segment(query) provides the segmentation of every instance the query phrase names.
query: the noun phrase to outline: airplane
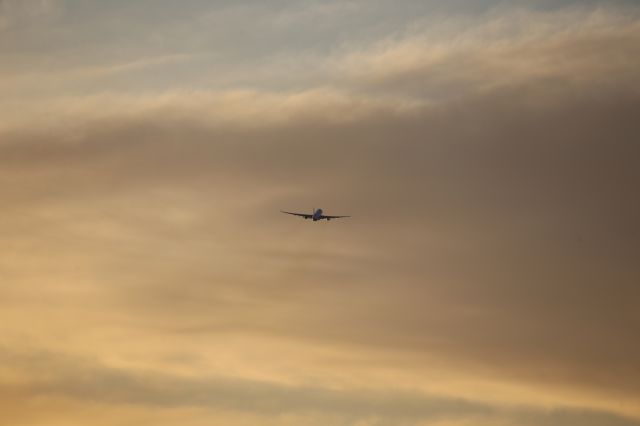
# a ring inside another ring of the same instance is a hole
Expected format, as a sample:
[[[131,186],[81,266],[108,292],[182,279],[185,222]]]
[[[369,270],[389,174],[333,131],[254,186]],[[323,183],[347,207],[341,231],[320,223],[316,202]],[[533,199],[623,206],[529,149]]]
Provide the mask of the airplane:
[[[301,213],[289,212],[280,210],[283,213],[302,217],[305,219],[312,219],[314,222],[325,219],[328,221],[332,219],[351,217],[352,216],[335,216],[323,215],[323,210],[319,208],[318,209],[314,209],[312,214]]]

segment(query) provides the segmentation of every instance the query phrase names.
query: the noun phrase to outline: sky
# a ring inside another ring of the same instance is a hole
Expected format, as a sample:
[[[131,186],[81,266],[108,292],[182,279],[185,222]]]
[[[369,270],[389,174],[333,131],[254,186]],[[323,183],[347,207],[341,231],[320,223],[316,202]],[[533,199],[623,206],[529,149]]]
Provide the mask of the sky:
[[[640,4],[636,1],[433,0],[407,1],[0,0],[0,408],[2,422],[14,426],[244,425],[445,426],[640,426],[640,119]],[[281,214],[280,210],[308,212],[321,206],[327,214],[348,214],[353,218],[316,223]]]

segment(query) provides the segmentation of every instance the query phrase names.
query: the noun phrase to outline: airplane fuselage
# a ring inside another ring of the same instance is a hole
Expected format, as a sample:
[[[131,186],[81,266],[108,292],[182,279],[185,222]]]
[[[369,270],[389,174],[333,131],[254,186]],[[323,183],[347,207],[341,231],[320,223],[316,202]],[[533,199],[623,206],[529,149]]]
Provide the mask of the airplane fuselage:
[[[322,216],[323,210],[319,208],[320,209],[316,209],[313,213],[312,218],[313,221],[317,221],[322,219]]]

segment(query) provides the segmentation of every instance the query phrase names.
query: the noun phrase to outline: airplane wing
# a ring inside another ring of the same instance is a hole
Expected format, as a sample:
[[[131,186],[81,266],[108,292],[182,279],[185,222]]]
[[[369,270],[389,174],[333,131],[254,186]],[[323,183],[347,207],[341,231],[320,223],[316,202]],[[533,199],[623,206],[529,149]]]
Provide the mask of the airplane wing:
[[[281,210],[282,213],[284,213],[297,216],[303,217],[306,219],[312,218],[313,216],[312,214],[308,214],[291,212],[283,211]]]
[[[341,218],[347,218],[352,217],[347,215],[338,216],[334,216],[322,215],[321,214],[320,219],[325,219],[327,220]]]

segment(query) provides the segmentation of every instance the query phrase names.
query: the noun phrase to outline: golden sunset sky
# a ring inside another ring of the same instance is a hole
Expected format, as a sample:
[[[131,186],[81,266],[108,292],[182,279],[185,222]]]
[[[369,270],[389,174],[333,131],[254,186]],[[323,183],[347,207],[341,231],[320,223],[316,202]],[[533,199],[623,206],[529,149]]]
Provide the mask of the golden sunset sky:
[[[354,0],[337,1],[73,0],[0,0],[0,426],[248,425],[319,426],[640,426],[640,3],[636,1]],[[353,218],[316,223],[281,214],[279,210],[308,212],[320,206],[328,214],[351,214]]]

